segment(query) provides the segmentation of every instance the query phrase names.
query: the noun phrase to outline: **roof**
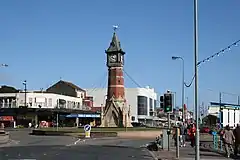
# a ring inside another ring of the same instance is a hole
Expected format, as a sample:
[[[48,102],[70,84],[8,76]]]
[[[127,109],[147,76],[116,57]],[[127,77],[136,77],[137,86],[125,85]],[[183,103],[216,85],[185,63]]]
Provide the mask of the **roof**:
[[[120,42],[117,36],[116,32],[113,33],[112,42],[111,40],[110,45],[106,51],[106,53],[120,52],[120,53],[124,54],[126,53],[122,50]]]
[[[4,86],[0,86],[0,93],[18,93],[20,90],[17,89],[11,86],[10,86],[2,85]]]
[[[85,90],[70,82],[65,81],[61,80],[57,83],[63,83],[75,89],[80,91],[84,91],[85,93]]]
[[[217,102],[210,102],[211,107],[212,106],[216,105],[214,106],[221,106],[219,105],[224,106],[240,106],[239,104],[235,104],[225,103],[221,103],[221,104]]]

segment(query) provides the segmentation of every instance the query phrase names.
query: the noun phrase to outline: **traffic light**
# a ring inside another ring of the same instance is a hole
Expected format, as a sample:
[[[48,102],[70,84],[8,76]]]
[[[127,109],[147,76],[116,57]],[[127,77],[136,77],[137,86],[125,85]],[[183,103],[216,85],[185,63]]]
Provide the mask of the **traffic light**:
[[[164,96],[160,96],[160,108],[162,108],[163,110],[164,106]]]
[[[172,101],[173,103],[172,98],[173,98],[171,93],[167,93],[165,94],[164,95],[164,112],[172,112],[173,110],[173,104]]]

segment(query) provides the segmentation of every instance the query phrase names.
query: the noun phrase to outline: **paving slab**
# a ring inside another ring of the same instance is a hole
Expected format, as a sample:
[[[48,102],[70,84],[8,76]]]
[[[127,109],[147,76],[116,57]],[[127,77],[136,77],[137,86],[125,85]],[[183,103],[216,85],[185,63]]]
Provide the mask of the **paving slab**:
[[[164,150],[158,151],[154,151],[152,152],[155,158],[155,159],[162,160],[176,160],[176,150],[175,148],[171,148],[170,151]],[[195,157],[195,148],[189,147],[190,146],[186,147],[181,147],[180,149],[179,160],[193,160]],[[200,154],[200,156],[201,160],[214,159],[223,160],[228,159],[224,157],[224,155],[219,153],[213,152],[209,150],[208,151],[206,150],[202,151],[201,149]]]

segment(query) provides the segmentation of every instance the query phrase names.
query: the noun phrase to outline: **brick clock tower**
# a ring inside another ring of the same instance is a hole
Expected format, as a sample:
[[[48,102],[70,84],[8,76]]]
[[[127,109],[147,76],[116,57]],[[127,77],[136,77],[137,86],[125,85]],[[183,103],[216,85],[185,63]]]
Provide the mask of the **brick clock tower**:
[[[101,126],[104,127],[132,127],[130,117],[130,107],[126,105],[125,93],[124,80],[123,68],[124,64],[124,57],[125,53],[122,49],[116,33],[117,26],[116,28],[115,26],[113,35],[112,40],[109,47],[105,52],[107,56],[108,78],[108,82],[107,95],[106,104],[103,111],[102,118],[102,122]]]

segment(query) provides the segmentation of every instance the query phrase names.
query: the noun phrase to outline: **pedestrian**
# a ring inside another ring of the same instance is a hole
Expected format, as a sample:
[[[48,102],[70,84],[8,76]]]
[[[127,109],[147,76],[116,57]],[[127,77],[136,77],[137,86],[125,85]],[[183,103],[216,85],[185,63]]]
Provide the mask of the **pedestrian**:
[[[188,131],[189,138],[191,142],[191,146],[194,147],[195,145],[195,138],[196,128],[194,124],[191,124],[191,125],[189,129],[189,133]]]
[[[185,143],[185,139],[186,127],[184,123],[180,125],[180,145],[181,147],[185,147],[186,146]]]
[[[233,148],[232,146],[235,140],[235,137],[228,124],[225,129],[224,135],[223,136],[223,140],[225,148],[225,151],[228,158],[230,157],[231,153],[232,150],[233,152]]]
[[[240,140],[240,126],[238,123],[237,126],[234,130],[233,132],[235,137],[235,144],[234,151],[234,155],[237,156],[239,152]]]
[[[177,145],[177,137],[180,137],[180,130],[178,126],[176,126],[176,128],[174,130],[172,138],[174,140],[175,144],[176,147]],[[179,138],[179,140],[180,140],[180,139]]]

